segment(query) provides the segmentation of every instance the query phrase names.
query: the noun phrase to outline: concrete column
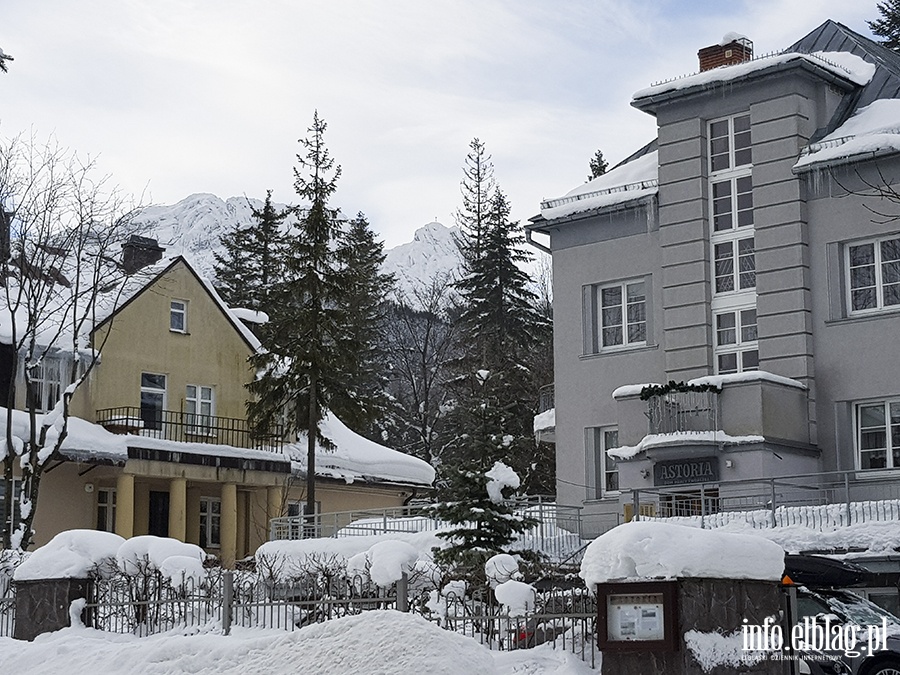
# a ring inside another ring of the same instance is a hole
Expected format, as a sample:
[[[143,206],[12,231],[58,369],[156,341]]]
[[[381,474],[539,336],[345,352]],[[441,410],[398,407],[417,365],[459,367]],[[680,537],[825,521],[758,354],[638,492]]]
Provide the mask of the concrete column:
[[[237,539],[237,496],[236,483],[224,483],[221,488],[221,492],[220,551],[222,566],[228,568],[233,568],[236,557]]]
[[[237,520],[236,557],[242,558],[248,554],[248,548],[247,537],[249,524],[248,521],[248,493],[244,491],[237,492]]]
[[[186,478],[171,478],[169,485],[169,516],[168,531],[169,537],[185,542],[186,532],[186,509],[187,503],[186,482]]]
[[[267,489],[267,518],[270,519],[283,516],[284,500],[284,490],[282,486],[269,486]],[[267,527],[268,530],[268,522]]]
[[[137,482],[134,488],[134,529],[133,533],[135,536],[148,534],[149,530],[149,502],[150,484],[143,482]]]
[[[192,487],[187,490],[186,507],[186,516],[185,541],[194,544],[200,544],[200,488]]]
[[[116,521],[115,528],[117,534],[127,539],[134,535],[134,475],[122,473],[118,476],[117,483],[117,492]]]

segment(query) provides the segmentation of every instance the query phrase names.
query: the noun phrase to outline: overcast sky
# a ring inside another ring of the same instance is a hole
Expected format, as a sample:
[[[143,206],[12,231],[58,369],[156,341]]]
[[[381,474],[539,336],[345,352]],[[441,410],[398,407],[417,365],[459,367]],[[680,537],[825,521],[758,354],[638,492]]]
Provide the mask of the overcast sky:
[[[830,17],[867,36],[866,19],[878,18],[875,0],[853,3],[843,0],[754,0],[750,1],[620,0],[3,0],[0,10],[0,47],[16,59],[0,77],[0,137],[33,131],[42,139],[53,133],[60,144],[97,158],[100,166],[128,193],[148,193],[144,201],[170,205],[193,193],[260,197],[270,188],[276,201],[296,204],[291,168],[316,108],[329,125],[325,142],[344,172],[333,203],[349,213],[364,212],[389,247],[410,240],[415,229],[436,218],[449,226],[460,201],[461,168],[472,137],[481,138],[492,157],[498,182],[511,198],[514,217],[523,221],[538,212],[540,200],[561,195],[585,180],[591,155],[600,148],[612,165],[655,137],[655,119],[630,107],[631,94],[653,82],[697,71],[697,51],[735,30],[753,39],[757,55],[785,48]]]

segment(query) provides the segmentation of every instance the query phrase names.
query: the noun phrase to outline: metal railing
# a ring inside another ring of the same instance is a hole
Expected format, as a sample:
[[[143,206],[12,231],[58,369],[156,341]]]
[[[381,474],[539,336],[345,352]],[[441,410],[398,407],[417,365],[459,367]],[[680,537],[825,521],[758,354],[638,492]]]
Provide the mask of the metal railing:
[[[432,505],[412,506],[325,513],[317,514],[313,520],[301,515],[270,519],[270,540],[360,536],[396,533],[411,533],[444,529],[450,526],[435,516]],[[552,497],[535,496],[513,502],[516,515],[527,516],[538,521],[533,527],[519,535],[518,542],[520,548],[543,551],[552,561],[565,558],[582,545],[581,512],[582,507],[556,504]]]
[[[900,521],[900,478],[893,471],[875,470],[825,472],[773,478],[724,481],[677,487],[635,489],[630,491],[632,513],[641,513],[641,519],[648,519],[647,513],[654,513],[653,518],[714,528],[738,522],[755,529],[794,526],[800,526],[821,531],[867,522]]]
[[[0,637],[11,637],[14,635],[15,623],[15,588],[11,581],[11,570],[9,575],[4,574],[0,576]]]
[[[545,412],[554,408],[555,406],[555,384],[549,384],[541,387],[539,391],[539,397],[538,414]]]
[[[507,651],[547,644],[574,653],[594,668],[599,660],[595,634],[596,602],[587,588],[536,589],[532,609],[514,612],[498,602],[490,589],[478,588],[462,596],[450,592],[438,593],[434,583],[414,574],[387,586],[378,586],[365,576],[340,574],[336,568],[324,575],[311,568],[305,576],[285,580],[262,573],[249,573],[215,569],[206,570],[206,578],[172,582],[156,572],[134,575],[115,574],[110,578],[95,578],[84,610],[85,624],[104,631],[145,636],[175,629],[203,626],[229,634],[233,627],[278,629],[292,631],[312,624],[383,608],[415,613],[445,629],[471,637],[492,650]]]
[[[275,425],[268,434],[261,436],[254,435],[245,419],[196,414],[176,411],[143,409],[139,407],[123,406],[97,410],[95,421],[115,433],[128,433],[148,437],[183,442],[227,445],[240,448],[251,448],[280,451],[284,444],[284,431],[282,425]]]
[[[716,431],[718,427],[718,393],[713,391],[686,391],[684,392],[670,392],[657,396],[653,396],[648,399],[649,430],[651,434],[663,434],[683,432]]]

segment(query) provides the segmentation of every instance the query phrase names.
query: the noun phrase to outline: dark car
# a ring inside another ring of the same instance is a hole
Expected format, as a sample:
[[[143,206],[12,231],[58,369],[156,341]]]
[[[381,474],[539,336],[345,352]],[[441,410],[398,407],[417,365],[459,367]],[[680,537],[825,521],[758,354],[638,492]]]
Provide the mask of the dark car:
[[[900,619],[847,588],[863,582],[868,574],[867,570],[854,564],[816,556],[786,556],[786,573],[797,585],[797,624],[806,621],[823,629],[848,631],[857,626],[858,643],[854,649],[832,650],[810,655],[808,662],[811,673],[866,675],[900,675]],[[886,628],[884,644],[873,644],[874,649],[869,653],[868,626],[879,627],[878,638]]]

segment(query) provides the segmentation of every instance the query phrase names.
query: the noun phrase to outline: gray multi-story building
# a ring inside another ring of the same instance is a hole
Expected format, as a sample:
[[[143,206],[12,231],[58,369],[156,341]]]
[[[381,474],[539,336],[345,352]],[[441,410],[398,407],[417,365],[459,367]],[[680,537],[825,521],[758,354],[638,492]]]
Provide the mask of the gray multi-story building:
[[[829,479],[810,476],[809,482],[839,480],[859,499],[892,491],[892,469],[900,487],[900,345],[900,193],[900,122],[900,55],[830,20],[780,54],[754,59],[749,39],[733,34],[699,52],[701,72],[636,92],[631,105],[657,118],[658,137],[606,174],[544,204],[528,227],[529,239],[553,253],[555,420],[551,435],[557,446],[558,501],[583,506],[589,535],[629,517],[634,488],[655,496],[647,506],[654,513],[717,509],[741,481],[834,472]]]

